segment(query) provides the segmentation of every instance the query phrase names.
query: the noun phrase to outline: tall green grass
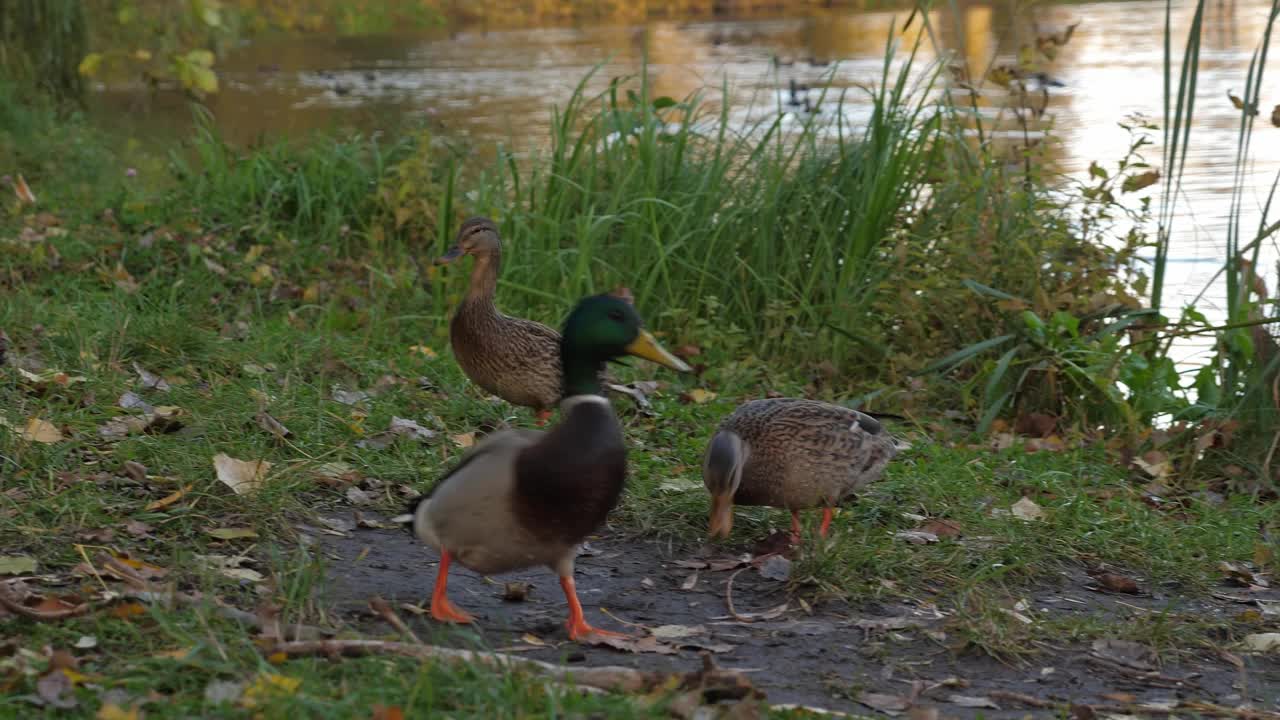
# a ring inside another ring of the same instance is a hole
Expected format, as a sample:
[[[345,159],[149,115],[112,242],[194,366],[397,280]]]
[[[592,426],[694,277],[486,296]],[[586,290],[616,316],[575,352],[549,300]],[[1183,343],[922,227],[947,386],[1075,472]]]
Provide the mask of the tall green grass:
[[[1217,337],[1215,356],[1195,379],[1202,407],[1218,416],[1239,420],[1244,431],[1232,459],[1247,465],[1274,488],[1280,485],[1272,474],[1280,421],[1280,394],[1277,390],[1280,357],[1275,332],[1280,323],[1273,297],[1268,297],[1257,280],[1260,248],[1280,230],[1280,225],[1271,216],[1280,174],[1273,181],[1256,230],[1250,237],[1243,225],[1246,197],[1253,190],[1247,175],[1252,162],[1254,124],[1261,101],[1264,72],[1275,25],[1280,16],[1280,0],[1273,0],[1246,72],[1230,188],[1231,200],[1222,266],[1209,283],[1223,282],[1226,293],[1226,322],[1211,330]],[[1181,195],[1181,179],[1188,147],[1194,142],[1195,98],[1200,66],[1200,47],[1206,1],[1197,1],[1179,65],[1175,66],[1172,23],[1173,3],[1167,2],[1164,61],[1164,160],[1167,180],[1162,198],[1154,268],[1153,307],[1160,308],[1176,202]],[[1161,350],[1167,352],[1171,339],[1185,332],[1202,332],[1203,317],[1192,308],[1184,313],[1184,324],[1193,319],[1196,326],[1174,328]],[[1176,67],[1178,82],[1172,83]]]

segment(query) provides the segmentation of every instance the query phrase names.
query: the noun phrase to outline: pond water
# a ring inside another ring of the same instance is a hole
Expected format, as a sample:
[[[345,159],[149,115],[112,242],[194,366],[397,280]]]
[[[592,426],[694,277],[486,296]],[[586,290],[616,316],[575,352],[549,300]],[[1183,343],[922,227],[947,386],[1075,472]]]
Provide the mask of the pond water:
[[[564,104],[578,82],[597,64],[604,63],[589,87],[602,90],[611,77],[637,73],[646,54],[653,91],[678,98],[706,88],[709,101],[729,103],[731,118],[745,125],[763,113],[788,112],[787,123],[803,121],[785,106],[791,82],[816,88],[848,89],[847,118],[867,109],[857,87],[878,81],[886,38],[906,18],[906,11],[802,10],[776,17],[665,19],[637,23],[511,28],[456,26],[427,35],[347,38],[317,37],[272,40],[245,45],[219,61],[224,90],[207,101],[225,135],[234,142],[337,126],[381,129],[428,117],[447,134],[489,149],[500,143],[519,152],[545,145],[552,104]],[[1130,137],[1117,125],[1133,112],[1158,120],[1161,114],[1163,1],[1154,0],[1076,4],[1039,4],[1014,10],[1015,3],[984,4],[961,0],[930,16],[937,44],[975,69],[1013,60],[1021,44],[1080,23],[1046,71],[1063,86],[1053,88],[1044,115],[1061,141],[1045,149],[1051,167],[1081,179],[1093,160],[1110,167],[1125,153]],[[1227,99],[1228,89],[1242,95],[1249,59],[1264,32],[1269,0],[1210,0],[1205,15],[1196,115],[1177,220],[1167,309],[1174,311],[1204,288],[1222,262],[1240,115]],[[1280,47],[1271,52],[1253,147],[1256,161],[1248,170],[1244,234],[1256,232],[1262,204],[1280,167],[1280,130],[1268,123],[1272,105],[1280,102]],[[125,117],[142,136],[163,127],[186,127],[190,114],[185,102],[171,94],[152,97],[140,90],[117,89],[94,94],[103,117]],[[1185,38],[1195,4],[1181,1],[1174,10],[1175,37]],[[1275,288],[1275,240],[1266,249],[1261,270]],[[1151,165],[1160,166],[1159,132],[1144,153]],[[902,40],[909,46],[924,25],[917,20]],[[1220,304],[1222,289],[1211,287],[1206,299]],[[921,53],[930,60],[937,52],[927,39]],[[731,90],[725,99],[718,90],[726,79]]]

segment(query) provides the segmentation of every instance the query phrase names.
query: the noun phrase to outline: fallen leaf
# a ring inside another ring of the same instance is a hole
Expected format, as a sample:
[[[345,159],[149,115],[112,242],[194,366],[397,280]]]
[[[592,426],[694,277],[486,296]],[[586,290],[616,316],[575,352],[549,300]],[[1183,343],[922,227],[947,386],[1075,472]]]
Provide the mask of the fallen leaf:
[[[74,697],[70,695],[73,688],[72,680],[63,669],[56,669],[41,675],[36,684],[37,696],[47,705],[61,709],[69,709],[75,707],[77,703]]]
[[[1102,573],[1095,576],[1095,579],[1101,587],[1112,592],[1134,594],[1140,594],[1141,591],[1136,581],[1132,578],[1126,576],[1113,573]]]
[[[236,702],[243,695],[246,685],[242,682],[213,680],[209,682],[204,689],[204,697],[207,702],[214,705],[224,703]],[[187,650],[180,650],[185,654]]]
[[[450,438],[455,445],[460,448],[469,448],[473,446],[475,442],[475,432],[468,432],[455,435],[450,435]]]
[[[255,414],[255,419],[259,427],[271,434],[282,439],[288,438],[292,436],[292,432],[269,413],[264,410]]]
[[[110,614],[117,619],[126,619],[147,614],[147,609],[144,605],[135,602],[115,605],[110,610]]]
[[[699,578],[699,573],[694,570],[681,584],[679,589],[686,591],[693,591]]]
[[[374,498],[368,493],[360,488],[355,486],[351,486],[346,491],[345,496],[352,504],[360,506],[368,505],[374,503]]]
[[[1242,645],[1244,649],[1253,652],[1269,652],[1280,651],[1280,632],[1271,632],[1267,633],[1262,633],[1246,635],[1243,639]]]
[[[131,557],[126,554],[114,553],[113,556],[114,560],[130,568],[139,576],[147,580],[163,578],[169,574],[169,570],[165,568]]]
[[[222,265],[211,259],[206,257],[203,261],[206,268],[217,275],[225,277],[228,273],[227,269]]]
[[[658,389],[658,383],[654,381],[636,381],[625,385],[610,383],[606,385],[608,389],[631,398],[642,414],[653,416],[653,408],[649,397]]]
[[[244,461],[233,458],[223,453],[219,453],[212,458],[218,480],[230,487],[237,494],[243,495],[256,491],[263,483],[272,463],[263,460],[249,461]]]
[[[131,391],[127,391],[117,400],[117,405],[123,409],[138,409],[148,413],[154,411],[154,407],[148,403],[138,395]]]
[[[159,500],[154,501],[145,506],[145,511],[153,511],[162,509],[171,505],[183,498],[187,492],[189,492],[193,486],[190,484],[180,488],[169,495]]]
[[[37,204],[37,199],[22,175],[18,174],[13,181],[13,188],[18,199],[21,204],[26,204],[33,205]]]
[[[368,437],[355,443],[359,448],[382,449],[388,446],[400,437],[404,437],[421,442],[427,442],[433,439],[437,433],[422,426],[414,421],[398,417],[393,417],[387,430]],[[474,433],[469,434],[474,438]]]
[[[927,544],[939,542],[939,538],[935,533],[919,530],[906,530],[894,532],[894,537],[912,544]]]
[[[759,574],[763,577],[767,579],[783,582],[789,581],[791,574],[792,564],[790,560],[780,555],[771,555],[758,568]]]
[[[152,529],[147,523],[131,519],[124,524],[125,531],[131,535],[138,538],[147,537]]]
[[[504,583],[504,587],[502,599],[507,602],[524,602],[528,597],[530,588],[529,583],[520,581],[509,581]]]
[[[141,387],[144,389],[155,389],[161,391],[167,391],[171,389],[170,384],[162,377],[143,368],[136,361],[131,365],[141,380]]]
[[[743,554],[735,557],[714,559],[707,562],[706,567],[714,572],[718,572],[736,569],[750,563],[753,559],[751,555],[747,554]]]
[[[316,477],[331,484],[338,483],[350,483],[358,481],[359,475],[355,467],[345,462],[336,461],[324,463],[315,467],[313,471]]]
[[[385,522],[377,518],[369,517],[358,511],[354,512],[357,527],[372,529],[394,529],[399,526],[394,521],[390,522]]]
[[[239,566],[248,559],[242,556],[231,557],[223,555],[213,554],[195,556],[208,568],[230,579],[252,582],[256,583],[261,582],[266,579],[261,573],[249,568]]]
[[[38,566],[37,560],[31,556],[23,555],[17,556],[0,556],[0,575],[12,575],[31,574],[35,572]]]
[[[686,478],[674,478],[665,480],[659,484],[658,489],[661,492],[669,492],[680,493],[694,491],[698,490],[704,487],[702,482]]]
[[[1026,521],[1034,521],[1044,519],[1044,512],[1041,507],[1029,498],[1025,496],[1011,506],[1010,511],[1014,516]]]
[[[1091,646],[1091,653],[1097,657],[1114,662],[1135,669],[1143,671],[1149,671],[1154,669],[1154,654],[1150,649],[1139,643],[1131,641],[1114,639],[1100,639],[1093,642]]]
[[[932,518],[917,528],[917,530],[933,534],[939,538],[948,537],[958,537],[963,534],[960,525],[954,521],[938,518]]]
[[[1100,695],[1103,699],[1111,700],[1115,702],[1124,703],[1131,703],[1136,701],[1136,696],[1130,693],[1118,692],[1107,692]]]
[[[126,476],[138,483],[144,483],[147,478],[147,469],[145,465],[131,460],[123,462],[121,470]]]
[[[866,692],[860,692],[856,698],[857,702],[880,712],[893,716],[899,715],[910,707],[911,703],[907,698],[896,695]]]
[[[699,388],[695,388],[684,393],[680,397],[681,401],[686,403],[703,404],[715,399],[718,393]]]
[[[272,696],[289,695],[295,694],[301,683],[301,679],[270,673],[262,673],[256,677],[254,682],[246,689],[241,697],[241,704],[245,707],[254,707],[262,700]]]
[[[420,354],[430,359],[434,359],[437,357],[437,353],[430,347],[423,345],[414,345],[409,348],[410,352]]]
[[[96,720],[139,720],[140,716],[137,707],[132,707],[126,710],[113,703],[106,703],[101,706],[96,714]]]
[[[1271,115],[1271,121],[1274,126],[1280,128],[1280,103],[1273,108]]]
[[[660,626],[653,628],[649,631],[651,635],[661,640],[671,640],[687,638],[697,635],[703,635],[707,634],[707,630],[705,626],[700,625],[690,626],[674,624]]]
[[[1168,478],[1172,473],[1172,465],[1167,455],[1161,451],[1153,450],[1133,459],[1132,463],[1141,469],[1154,479],[1161,480]]]
[[[37,442],[49,444],[61,442],[65,438],[56,426],[42,419],[33,417],[28,420],[20,435],[23,440],[30,442]]]
[[[270,265],[263,263],[259,263],[251,273],[249,279],[250,283],[256,286],[264,284],[271,281],[274,277],[274,273],[273,269]]]
[[[333,399],[338,402],[347,405],[355,405],[368,399],[372,396],[368,392],[357,390],[353,391],[343,390],[333,390],[332,395]]]
[[[678,653],[678,646],[666,643],[652,636],[637,637],[633,636],[618,636],[594,634],[590,634],[582,637],[579,641],[592,645],[601,645],[628,652],[673,655]]]
[[[397,706],[384,706],[380,704],[374,704],[372,707],[372,715],[371,720],[404,720],[404,714],[401,708]]]
[[[946,697],[945,701],[962,707],[973,708],[1002,709],[994,701],[987,697],[952,694]]]
[[[1219,569],[1227,575],[1227,580],[1234,584],[1248,588],[1264,588],[1269,586],[1269,582],[1248,568],[1236,563],[1224,561],[1219,563]]]
[[[80,649],[91,649],[97,647],[98,642],[95,636],[83,635],[74,643],[73,647]]]
[[[253,529],[247,528],[215,528],[207,530],[208,534],[213,537],[222,540],[253,539],[259,536]]]

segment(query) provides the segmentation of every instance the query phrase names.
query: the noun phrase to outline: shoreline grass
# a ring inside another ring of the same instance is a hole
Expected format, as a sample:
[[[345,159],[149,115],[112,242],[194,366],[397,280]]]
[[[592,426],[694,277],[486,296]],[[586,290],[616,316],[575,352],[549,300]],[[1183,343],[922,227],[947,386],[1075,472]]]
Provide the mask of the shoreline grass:
[[[814,546],[797,560],[792,591],[802,598],[894,599],[947,606],[962,649],[1015,659],[1039,647],[1007,610],[1034,588],[1100,569],[1133,577],[1143,586],[1199,598],[1225,578],[1221,563],[1273,574],[1280,566],[1268,549],[1280,506],[1228,491],[1230,484],[1192,482],[1142,455],[1145,472],[1114,459],[1156,444],[1114,446],[1062,410],[1047,433],[1017,427],[1067,400],[1085,409],[1115,388],[1114,365],[1090,364],[1132,325],[1128,265],[1104,263],[1087,274],[1072,268],[1098,257],[1097,235],[1082,233],[1043,187],[952,145],[942,120],[924,98],[906,93],[908,75],[889,75],[887,61],[876,118],[865,135],[824,147],[807,131],[785,143],[768,127],[761,140],[704,132],[695,101],[652,97],[621,85],[564,110],[546,164],[519,165],[512,157],[479,170],[462,166],[423,135],[386,142],[369,136],[234,152],[209,129],[192,138],[193,156],[132,157],[76,118],[57,117],[49,108],[0,105],[0,162],[18,168],[38,194],[39,205],[9,204],[0,218],[0,326],[10,339],[0,368],[0,546],[5,558],[34,558],[38,572],[66,581],[69,594],[95,587],[91,576],[75,571],[90,549],[124,553],[168,572],[164,581],[247,607],[275,603],[286,622],[324,623],[318,558],[292,543],[292,525],[355,502],[363,513],[394,515],[406,497],[428,487],[475,436],[505,424],[529,426],[530,415],[483,396],[461,374],[447,348],[447,309],[465,283],[464,272],[436,273],[426,267],[465,212],[495,214],[508,233],[499,303],[507,311],[556,323],[572,297],[623,283],[632,287],[643,315],[703,369],[693,378],[666,378],[653,398],[654,418],[617,399],[632,455],[632,479],[613,522],[616,530],[693,546],[705,532],[706,498],[699,481],[702,443],[735,403],[771,392],[853,402],[875,393],[874,406],[901,410],[912,419],[892,426],[916,447],[891,465],[885,480],[837,517],[832,543]],[[549,698],[535,681],[372,658],[340,664],[308,659],[276,664],[253,646],[253,633],[196,608],[142,608],[137,615],[97,616],[43,625],[14,617],[0,618],[20,648],[0,658],[0,714],[25,712],[52,660],[37,649],[70,647],[92,634],[98,648],[78,648],[92,680],[73,691],[87,717],[106,701],[86,684],[102,684],[127,702],[153,690],[177,704],[155,712],[278,717],[301,709],[355,718],[384,702],[411,712],[606,713],[609,717],[645,717],[653,713],[619,697]],[[1176,620],[1123,630],[1169,655],[1224,647],[1272,621]],[[253,686],[265,674],[299,679],[302,690],[267,693],[256,708],[221,705],[206,698],[209,681],[234,681]],[[272,463],[267,483],[257,494],[236,494],[214,477],[212,458],[219,453]],[[1052,394],[1050,381],[1016,382],[1021,401],[996,407],[1017,373],[1034,378],[1050,359],[1063,367],[1087,365],[1087,392]],[[361,446],[398,415],[419,422],[437,435],[426,443]],[[739,509],[734,542],[759,538],[785,514],[764,509]],[[111,422],[144,414],[123,397],[171,407],[145,429],[107,438]],[[1093,617],[1051,628],[1077,642],[1117,633],[1114,621]],[[944,518],[962,532],[960,539],[906,542],[898,533]],[[1044,354],[1012,355],[971,345],[979,335],[1017,334],[1018,344]],[[241,557],[264,581],[232,579],[206,556]],[[980,370],[954,372],[944,378],[923,375],[928,363],[972,359]],[[1015,249],[1047,262],[1029,269],[997,262]],[[280,439],[256,418],[264,410],[292,432]],[[900,282],[905,268],[927,271],[919,287]],[[147,388],[141,369],[162,377],[169,389]],[[1013,507],[1025,499],[1042,515],[1019,518]],[[1231,454],[1227,434],[1210,435],[1211,448]],[[619,370],[622,381],[650,376],[643,367]],[[1141,388],[1136,364],[1122,380]],[[157,653],[195,648],[185,660]]]

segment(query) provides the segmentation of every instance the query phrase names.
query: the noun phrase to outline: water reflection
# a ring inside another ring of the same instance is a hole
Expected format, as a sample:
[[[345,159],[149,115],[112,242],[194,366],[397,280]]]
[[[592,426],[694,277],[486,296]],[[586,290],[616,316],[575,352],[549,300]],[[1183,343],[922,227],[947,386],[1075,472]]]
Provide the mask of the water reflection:
[[[223,62],[224,91],[208,103],[231,142],[250,143],[262,135],[296,135],[312,129],[339,126],[386,128],[404,120],[430,119],[450,135],[472,139],[481,148],[500,142],[523,153],[545,143],[552,104],[564,102],[593,65],[604,63],[589,88],[602,91],[611,77],[638,72],[646,55],[654,91],[679,98],[706,87],[710,102],[728,104],[732,120],[746,127],[765,113],[785,112],[791,83],[847,92],[849,119],[856,122],[870,110],[861,88],[879,81],[886,38],[906,18],[906,11],[882,12],[816,9],[769,19],[670,19],[571,26],[488,30],[481,26],[459,27],[424,36],[284,39],[245,46]],[[994,63],[1013,61],[1022,46],[1079,21],[1075,34],[1042,69],[1066,85],[1053,90],[1041,119],[1055,128],[1061,141],[1038,150],[1052,167],[1080,178],[1093,160],[1109,164],[1124,156],[1130,137],[1116,124],[1135,111],[1157,119],[1161,109],[1163,1],[1053,5],[959,0],[928,16],[938,43],[979,76]],[[1179,209],[1172,282],[1182,290],[1169,299],[1173,307],[1193,295],[1216,269],[1222,256],[1239,114],[1225,99],[1228,88],[1240,93],[1252,48],[1264,29],[1267,4],[1262,0],[1209,2],[1205,17],[1196,128],[1187,160],[1185,198]],[[142,92],[100,92],[104,119],[124,115],[139,136],[185,129],[190,115],[185,103],[171,96],[149,97]],[[1257,161],[1249,170],[1245,227],[1256,227],[1259,210],[1280,163],[1280,130],[1265,125],[1267,103],[1254,145]],[[977,100],[984,117],[1021,132],[1021,123],[990,94]],[[1184,1],[1173,12],[1174,35],[1185,38],[1194,5]],[[918,17],[902,41],[908,47],[927,27]],[[1273,80],[1280,71],[1280,54],[1273,53],[1266,72]],[[1262,267],[1274,267],[1275,244],[1270,245]],[[1159,146],[1146,149],[1149,162],[1159,165]],[[933,60],[932,42],[924,42],[921,59]],[[726,77],[731,87],[729,97],[720,97],[719,88]],[[803,112],[794,111],[787,122],[800,122]]]

